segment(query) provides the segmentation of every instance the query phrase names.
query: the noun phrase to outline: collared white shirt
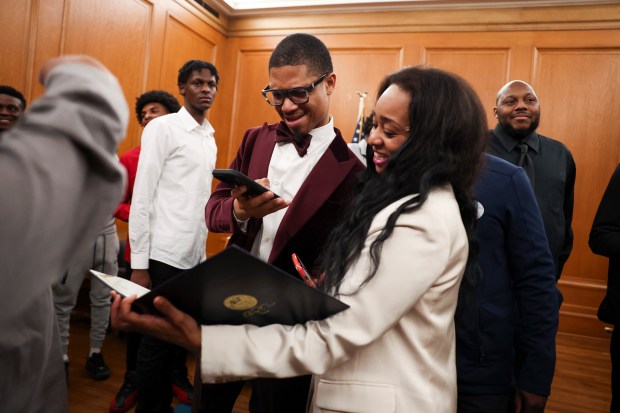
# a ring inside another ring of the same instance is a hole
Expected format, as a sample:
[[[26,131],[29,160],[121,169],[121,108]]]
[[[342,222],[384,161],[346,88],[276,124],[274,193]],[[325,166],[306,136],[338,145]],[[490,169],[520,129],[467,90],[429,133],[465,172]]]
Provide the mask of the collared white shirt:
[[[141,148],[129,217],[129,236],[131,247],[131,263],[133,269],[148,269],[148,260],[153,259],[181,269],[191,268],[206,258],[206,247],[207,231],[204,214],[204,209],[211,192],[212,180],[212,171],[215,167],[217,149],[214,137],[214,129],[206,119],[200,126],[183,106],[179,112],[159,117],[151,121],[143,131]]]
[[[303,158],[299,156],[293,144],[277,143],[275,147],[269,164],[268,175],[271,190],[286,200],[293,200],[299,189],[328,147],[336,136],[333,124],[333,119],[330,115],[329,123],[309,132],[312,136],[307,153]],[[272,250],[274,238],[287,209],[286,208],[263,217],[263,223],[260,237],[257,237],[252,252],[258,252],[259,257],[267,261]]]

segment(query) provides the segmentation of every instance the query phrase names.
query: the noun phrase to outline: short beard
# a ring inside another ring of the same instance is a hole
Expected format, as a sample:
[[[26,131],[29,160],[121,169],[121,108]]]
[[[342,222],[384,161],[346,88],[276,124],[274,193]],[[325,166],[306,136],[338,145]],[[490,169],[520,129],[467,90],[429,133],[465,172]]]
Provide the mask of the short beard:
[[[517,129],[513,128],[511,124],[505,121],[499,122],[501,126],[507,134],[516,140],[520,141],[530,136],[537,128],[539,124],[539,118],[533,119],[529,127],[524,129]]]

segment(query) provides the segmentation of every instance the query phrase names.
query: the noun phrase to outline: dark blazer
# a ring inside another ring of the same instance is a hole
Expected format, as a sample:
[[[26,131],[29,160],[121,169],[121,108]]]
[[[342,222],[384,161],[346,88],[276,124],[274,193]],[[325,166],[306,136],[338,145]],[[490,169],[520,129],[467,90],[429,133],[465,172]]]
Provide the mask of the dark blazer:
[[[336,136],[300,188],[284,216],[276,234],[268,262],[292,274],[297,275],[291,259],[291,253],[297,253],[311,271],[318,263],[319,255],[329,233],[340,217],[343,210],[350,199],[358,176],[364,170],[364,166],[348,148],[339,131],[335,128]],[[211,232],[233,232],[229,245],[237,245],[250,251],[262,224],[262,219],[250,219],[246,233],[240,231],[232,214],[233,200],[230,196],[231,186],[221,182],[212,194],[207,204],[205,212],[207,227]],[[253,179],[263,178],[267,176],[270,161],[275,145],[275,132],[277,124],[265,124],[261,127],[250,129],[245,134],[236,157],[230,165],[231,169],[239,170]]]
[[[589,237],[589,246],[594,253],[608,257],[609,261],[607,292],[598,310],[598,318],[602,321],[612,324],[620,322],[620,163],[616,168],[609,182],[596,213]]]
[[[543,396],[549,395],[555,365],[555,336],[557,331],[560,294],[555,283],[555,268],[548,244],[540,212],[526,174],[522,169],[491,155],[486,155],[485,165],[474,187],[474,196],[480,205],[476,229],[476,238],[479,246],[478,263],[482,272],[482,279],[465,301],[461,299],[456,318],[458,391],[467,394],[497,394],[513,392],[515,385],[524,390]]]

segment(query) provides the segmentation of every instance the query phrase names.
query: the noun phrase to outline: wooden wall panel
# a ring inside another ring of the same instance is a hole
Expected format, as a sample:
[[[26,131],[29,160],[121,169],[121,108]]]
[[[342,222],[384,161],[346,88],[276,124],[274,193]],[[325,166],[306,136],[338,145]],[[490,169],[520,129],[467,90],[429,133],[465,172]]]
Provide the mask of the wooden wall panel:
[[[38,1],[38,9],[33,9],[32,28],[30,34],[30,62],[28,66],[29,76],[28,81],[30,90],[29,95],[32,97],[42,95],[44,88],[38,81],[38,70],[44,62],[61,54],[62,46],[62,40],[64,36],[64,22],[65,13],[64,0],[50,0],[48,1]]]
[[[195,59],[213,62],[215,55],[215,42],[178,19],[174,16],[168,16],[165,32],[164,49],[161,65],[161,78],[159,83],[164,89],[175,93],[180,102],[182,102],[182,98],[178,91],[178,86],[177,81],[179,68],[187,61]]]
[[[605,330],[606,325],[605,325],[598,320],[596,316],[583,311],[583,309],[576,309],[570,306],[570,304],[565,305],[563,304],[562,310],[560,313],[559,332],[606,340],[610,340],[610,335]]]
[[[564,301],[561,308],[560,319],[560,331],[573,334],[588,335],[586,336],[608,339],[608,334],[605,330],[606,325],[598,320],[596,316],[599,304],[605,293],[606,286],[600,283],[567,275],[561,280],[560,288],[564,297]]]
[[[495,105],[498,86],[504,84],[509,77],[509,71],[510,49],[438,49],[433,48],[425,50],[424,63],[457,74],[469,82],[476,91],[481,100],[487,116],[489,127],[495,127],[496,121],[492,109]]]
[[[271,51],[260,48],[256,50],[239,50],[237,69],[234,75],[235,79],[233,107],[230,128],[230,138],[228,142],[228,159],[223,162],[226,168],[235,156],[244,134],[247,129],[261,125],[265,122],[273,123],[280,120],[278,115],[274,108],[265,101],[260,92],[269,82],[268,69],[268,63]]]
[[[2,61],[2,66],[0,70],[0,85],[9,85],[21,91],[28,100],[29,96],[27,88],[29,54],[29,45],[31,24],[31,20],[33,16],[33,3],[39,3],[34,0],[19,0],[19,1],[4,2],[0,16],[0,25],[3,29],[0,38],[0,54]]]
[[[115,75],[123,86],[125,96],[132,114],[135,99],[144,89],[146,71],[145,65],[152,10],[152,4],[146,1],[138,0],[113,0],[104,2],[92,2],[74,1],[70,2],[65,16],[66,24],[63,46],[63,54],[91,54],[107,66]],[[138,133],[138,124],[131,115],[127,136],[134,138]],[[130,139],[123,141],[118,151],[122,153],[136,145],[135,139]]]
[[[357,123],[357,119],[359,104],[359,95],[355,92],[364,91],[368,93],[365,102],[365,114],[369,115],[373,108],[377,97],[377,87],[385,75],[399,69],[401,60],[401,49],[386,47],[382,49],[376,48],[341,48],[337,47],[330,50],[335,73],[337,77],[336,87],[330,101],[330,112],[334,118],[335,126],[340,129],[344,139],[348,142],[352,139]]]
[[[597,259],[589,251],[587,244],[590,228],[600,200],[618,160],[620,152],[620,129],[609,126],[617,124],[617,116],[612,108],[620,106],[617,98],[620,94],[620,49],[596,49],[565,48],[561,49],[537,49],[533,82],[541,101],[541,131],[564,142],[572,151],[577,167],[577,178],[575,198],[574,224],[575,242],[574,251],[564,272],[566,276],[597,280],[603,284],[606,280],[606,260]]]
[[[271,13],[242,15],[231,19],[227,27],[229,36],[259,36],[282,35],[299,31],[321,34],[337,34],[388,33],[395,34],[428,32],[440,37],[447,33],[516,31],[526,33],[548,30],[575,30],[620,28],[620,4],[608,4],[575,5],[573,1],[567,1],[555,7],[536,7],[532,1],[532,6],[510,7],[513,2],[505,1],[492,3],[506,3],[501,7],[484,8],[482,4],[486,2],[464,0],[462,7],[416,7],[413,0],[401,9],[381,11],[328,12],[326,7],[307,7],[301,12],[287,12],[281,9]]]
[[[575,188],[575,203],[573,224],[574,238],[574,248],[559,285],[565,296],[565,302],[562,311],[565,316],[562,326],[563,331],[575,332],[575,323],[580,329],[589,324],[589,329],[581,332],[590,335],[594,333],[604,336],[603,325],[595,317],[597,308],[603,295],[607,277],[607,259],[592,254],[587,244],[591,225],[597,208],[610,176],[619,160],[620,148],[620,129],[609,126],[618,124],[613,108],[618,106],[617,97],[620,93],[620,48],[582,48],[574,44],[559,48],[536,48],[534,55],[533,85],[537,90],[541,103],[541,132],[564,142],[572,152],[577,166],[577,180]]]

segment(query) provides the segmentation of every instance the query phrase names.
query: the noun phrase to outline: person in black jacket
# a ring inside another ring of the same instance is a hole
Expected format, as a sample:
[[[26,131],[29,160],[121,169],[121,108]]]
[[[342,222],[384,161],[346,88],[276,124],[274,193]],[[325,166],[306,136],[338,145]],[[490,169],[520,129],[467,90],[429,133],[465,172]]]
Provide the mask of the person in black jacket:
[[[522,169],[494,156],[486,155],[484,167],[473,188],[478,207],[476,233],[479,250],[476,262],[481,273],[477,284],[471,285],[463,282],[456,315],[458,402],[458,413],[525,412],[543,412],[551,387],[555,366],[555,336],[557,331],[560,294],[555,283],[555,269],[540,213],[526,174]]]
[[[589,246],[594,253],[608,257],[609,261],[607,292],[598,310],[598,318],[602,321],[614,325],[620,321],[620,163],[616,168],[609,182],[596,213],[589,237]],[[610,412],[620,412],[620,330],[614,329],[610,346],[610,351],[612,371],[612,398]]]

